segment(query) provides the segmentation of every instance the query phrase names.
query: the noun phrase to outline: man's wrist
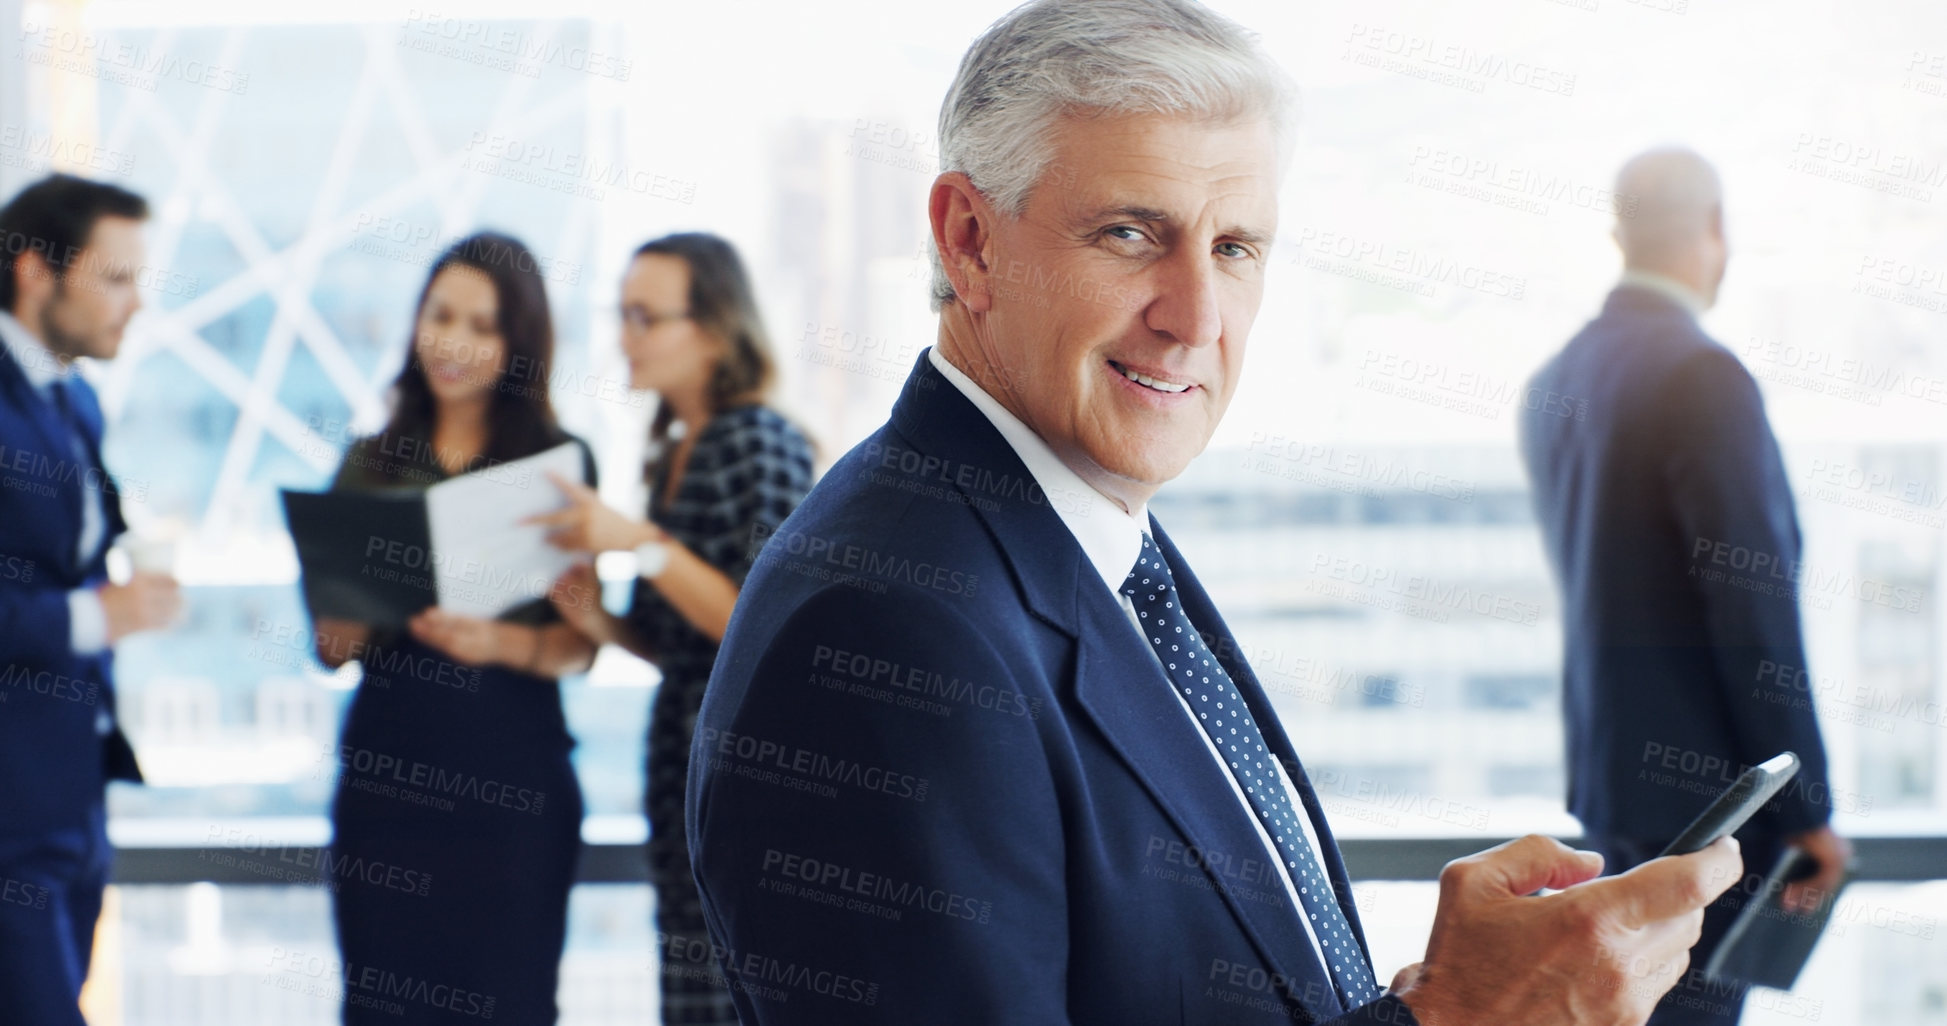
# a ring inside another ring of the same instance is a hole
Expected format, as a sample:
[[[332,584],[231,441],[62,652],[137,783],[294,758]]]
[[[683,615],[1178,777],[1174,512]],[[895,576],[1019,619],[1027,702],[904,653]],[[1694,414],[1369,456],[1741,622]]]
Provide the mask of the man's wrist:
[[[68,607],[70,618],[70,649],[78,655],[92,655],[100,652],[116,641],[101,592],[107,585],[92,589],[77,589],[68,593]]]
[[[1387,995],[1395,998],[1408,1009],[1420,1026],[1462,1026],[1462,1020],[1448,1013],[1451,1002],[1443,1001],[1435,984],[1433,993],[1428,993],[1428,975],[1422,968],[1400,987],[1389,990]]]

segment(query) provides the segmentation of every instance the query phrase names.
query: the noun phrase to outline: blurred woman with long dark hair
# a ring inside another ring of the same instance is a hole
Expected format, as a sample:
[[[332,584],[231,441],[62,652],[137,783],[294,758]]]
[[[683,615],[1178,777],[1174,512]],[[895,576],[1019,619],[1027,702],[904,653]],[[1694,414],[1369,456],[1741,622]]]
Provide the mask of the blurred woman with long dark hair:
[[[569,895],[579,854],[582,811],[556,678],[587,668],[595,647],[542,596],[490,621],[427,608],[402,631],[334,620],[317,622],[319,657],[330,666],[358,658],[364,669],[337,746],[331,874],[335,923],[345,966],[345,1023],[552,1022]],[[394,385],[394,410],[383,430],[352,445],[333,483],[334,489],[415,489],[574,441],[557,423],[547,391],[554,338],[545,289],[531,252],[511,236],[483,232],[458,241],[435,260],[418,302],[412,341]],[[593,458],[581,444],[585,471],[593,479]]]
[[[683,811],[689,754],[698,710],[739,589],[753,565],[756,544],[793,511],[812,486],[812,449],[806,437],[769,403],[776,365],[750,281],[733,246],[715,235],[682,232],[640,246],[622,281],[622,341],[633,388],[657,392],[660,402],[651,430],[647,477],[651,494],[646,518],[603,507],[591,489],[569,488],[572,508],[543,519],[556,527],[556,543],[581,551],[636,551],[639,572],[629,613],[619,617],[572,597],[594,593],[594,571],[578,566],[556,591],[559,610],[593,642],[618,644],[656,664],[662,676],[651,713],[646,801],[661,971],[662,1023],[735,1025],[738,1020],[718,965],[689,954],[711,948],[688,856]]]

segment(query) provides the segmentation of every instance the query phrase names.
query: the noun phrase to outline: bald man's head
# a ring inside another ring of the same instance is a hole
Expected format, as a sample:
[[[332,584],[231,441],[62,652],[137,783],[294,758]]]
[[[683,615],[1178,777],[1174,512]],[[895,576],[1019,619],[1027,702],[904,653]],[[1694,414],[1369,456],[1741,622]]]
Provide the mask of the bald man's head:
[[[1622,204],[1614,234],[1628,268],[1665,274],[1695,288],[1707,301],[1714,300],[1727,258],[1722,221],[1722,191],[1718,176],[1709,163],[1693,151],[1681,148],[1659,148],[1642,153],[1626,163],[1618,174],[1615,194],[1634,202]]]

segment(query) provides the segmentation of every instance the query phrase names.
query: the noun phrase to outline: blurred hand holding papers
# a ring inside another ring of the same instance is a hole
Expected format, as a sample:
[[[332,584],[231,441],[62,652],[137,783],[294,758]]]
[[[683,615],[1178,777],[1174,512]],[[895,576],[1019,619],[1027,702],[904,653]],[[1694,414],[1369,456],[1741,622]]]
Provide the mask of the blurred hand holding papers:
[[[545,596],[556,579],[582,557],[549,544],[545,526],[522,523],[525,519],[563,507],[563,493],[547,478],[549,474],[586,484],[580,446],[567,442],[540,454],[443,481],[425,491],[440,606],[449,613],[486,618],[496,617],[519,605]]]
[[[304,598],[313,617],[328,617],[385,626],[402,626],[419,611],[432,604],[457,615],[492,618],[547,594],[554,581],[581,557],[548,544],[545,526],[521,523],[525,518],[560,508],[564,499],[547,474],[586,483],[582,453],[575,443],[565,443],[536,455],[449,478],[422,490],[281,492],[300,564]]]

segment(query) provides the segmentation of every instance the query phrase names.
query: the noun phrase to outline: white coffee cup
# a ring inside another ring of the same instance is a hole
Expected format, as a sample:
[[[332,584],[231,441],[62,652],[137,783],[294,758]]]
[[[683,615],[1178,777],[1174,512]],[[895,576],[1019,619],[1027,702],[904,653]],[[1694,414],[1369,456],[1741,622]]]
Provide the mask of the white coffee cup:
[[[177,545],[173,538],[149,536],[139,536],[131,533],[122,537],[116,545],[126,554],[132,572],[175,576]]]

